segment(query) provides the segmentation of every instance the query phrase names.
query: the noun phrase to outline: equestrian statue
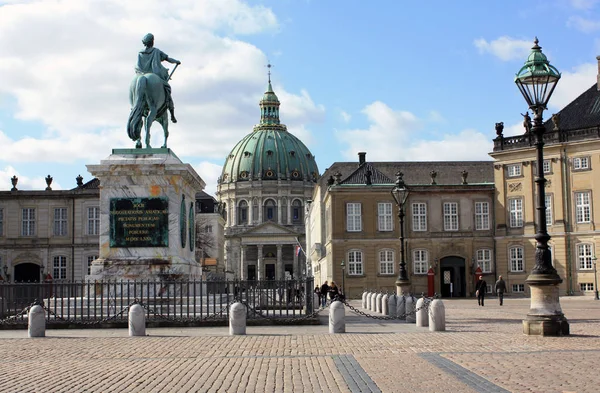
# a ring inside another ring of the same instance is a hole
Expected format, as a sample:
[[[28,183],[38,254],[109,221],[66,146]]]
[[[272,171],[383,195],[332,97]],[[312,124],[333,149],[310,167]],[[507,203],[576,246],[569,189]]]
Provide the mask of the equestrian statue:
[[[168,128],[168,120],[167,111],[171,114],[172,123],[177,123],[174,113],[174,106],[171,94],[171,87],[168,82],[177,67],[181,62],[172,58],[154,46],[154,38],[153,34],[148,34],[142,39],[145,49],[138,53],[138,58],[135,70],[136,74],[130,86],[130,92],[129,96],[132,107],[127,126],[128,135],[136,144],[136,148],[142,148],[141,135],[142,123],[144,123],[146,135],[145,139],[146,147],[150,149],[150,129],[152,124],[155,120],[161,124],[164,132],[164,143],[162,148],[167,148]],[[162,64],[163,60],[176,65],[170,75],[168,71]]]

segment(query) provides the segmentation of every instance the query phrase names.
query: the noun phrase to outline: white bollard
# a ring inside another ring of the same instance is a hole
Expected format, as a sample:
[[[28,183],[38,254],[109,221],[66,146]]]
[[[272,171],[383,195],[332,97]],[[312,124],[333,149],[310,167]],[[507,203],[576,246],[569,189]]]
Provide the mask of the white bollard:
[[[384,294],[380,293],[376,295],[376,312],[381,313],[382,311],[382,299],[383,295]]]
[[[143,308],[140,304],[134,304],[129,308],[128,317],[128,329],[130,337],[137,336],[146,336],[145,328],[146,330],[145,317],[145,312]]]
[[[425,298],[421,298],[417,300],[416,307],[417,310],[416,315],[416,326],[419,327],[426,327],[428,326],[429,318],[426,306],[425,308],[426,302]]]
[[[429,331],[445,331],[445,307],[441,299],[434,299],[429,306]]]
[[[343,304],[339,301],[335,301],[330,305],[329,312],[329,333],[332,334],[341,333],[345,333],[345,309]]]
[[[371,310],[372,308],[372,297],[373,293],[371,292],[369,292],[367,298],[367,310]]]
[[[362,307],[363,309],[367,309],[367,300],[368,292],[365,290],[362,295]]]
[[[396,306],[396,316],[401,320],[405,320],[406,318],[405,314],[406,312],[406,297],[404,296],[399,296],[397,297]]]
[[[28,337],[45,337],[45,328],[46,324],[45,317],[45,313],[43,307],[39,305],[35,305],[31,307],[28,316]]]
[[[371,296],[371,305],[370,310],[372,311],[376,311],[376,299],[377,293],[372,293]]]
[[[410,323],[415,323],[416,321],[415,308],[415,298],[411,295],[407,295],[405,303],[406,321]]]
[[[393,294],[389,296],[388,301],[388,313],[387,315],[391,317],[396,317],[397,315],[396,302],[397,304],[397,295]]]
[[[230,306],[229,321],[229,335],[246,335],[246,307],[241,303],[237,302]]]
[[[386,316],[388,315],[388,299],[389,295],[388,294],[384,294],[381,299],[381,313]]]

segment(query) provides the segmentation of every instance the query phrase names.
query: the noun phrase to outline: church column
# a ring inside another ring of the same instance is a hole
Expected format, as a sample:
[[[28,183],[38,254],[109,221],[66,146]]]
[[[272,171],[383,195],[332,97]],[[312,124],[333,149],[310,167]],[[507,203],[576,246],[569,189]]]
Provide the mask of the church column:
[[[257,265],[257,278],[259,281],[264,280],[264,276],[263,255],[263,246],[264,245],[261,244],[257,245],[258,252]]]
[[[279,225],[283,224],[282,219],[282,213],[281,198],[277,198],[277,212],[278,216],[277,221]]]
[[[240,280],[246,280],[247,278],[247,264],[246,260],[247,252],[247,248],[246,244],[241,246],[240,257]]]
[[[282,257],[282,249],[283,245],[279,244],[277,244],[277,263],[276,267],[277,273],[277,277],[280,281],[285,279],[285,274]]]
[[[290,225],[292,224],[292,213],[291,215],[292,209],[292,202],[294,202],[290,199],[289,201],[288,199],[287,210],[287,224]]]
[[[258,225],[259,224],[263,223],[263,203],[262,198],[259,198],[258,203],[259,201],[259,207],[258,211],[259,219]]]
[[[298,253],[296,250],[296,248],[294,244],[293,247],[293,276],[296,280],[297,279],[301,276],[299,274],[298,257]]]
[[[230,226],[234,226],[237,225],[237,207],[235,201],[235,199],[230,199],[231,215],[231,219]]]
[[[252,225],[254,224],[253,209],[253,202],[251,197],[248,203],[248,225]]]

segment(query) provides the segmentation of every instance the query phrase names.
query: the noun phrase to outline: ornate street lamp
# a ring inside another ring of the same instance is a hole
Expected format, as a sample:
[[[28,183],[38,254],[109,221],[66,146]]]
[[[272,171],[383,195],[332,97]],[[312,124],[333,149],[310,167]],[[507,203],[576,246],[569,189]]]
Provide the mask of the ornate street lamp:
[[[403,173],[399,171],[396,175],[397,179],[394,187],[391,191],[391,194],[398,208],[398,214],[400,230],[400,255],[399,274],[396,283],[398,295],[402,295],[404,292],[408,292],[410,285],[410,281],[408,277],[406,269],[405,256],[404,233],[404,216],[405,218],[404,208],[408,198],[409,191],[403,179]]]
[[[343,258],[340,265],[342,269],[342,294],[345,295],[345,264]]]
[[[594,256],[592,259],[593,263],[594,271],[594,299],[596,300],[600,300],[599,293],[597,285],[597,266],[596,268],[597,257]]]
[[[534,135],[537,157],[536,179],[537,207],[536,219],[537,223],[535,265],[526,281],[531,291],[531,305],[527,318],[523,321],[524,333],[530,335],[556,336],[569,334],[569,325],[560,307],[558,286],[562,281],[551,261],[551,253],[548,246],[550,237],[547,231],[545,196],[545,185],[546,181],[543,170],[543,151],[545,130],[542,115],[561,75],[555,67],[551,65],[541,50],[536,37],[530,54],[525,64],[516,75],[515,82],[528,104],[534,115],[534,123],[531,131]]]

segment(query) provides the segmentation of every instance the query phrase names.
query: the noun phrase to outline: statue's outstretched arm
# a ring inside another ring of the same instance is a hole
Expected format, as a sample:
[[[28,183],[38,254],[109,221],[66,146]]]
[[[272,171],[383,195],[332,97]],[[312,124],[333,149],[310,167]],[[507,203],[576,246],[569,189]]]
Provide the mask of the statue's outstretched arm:
[[[166,61],[173,64],[179,64],[182,63],[178,60],[168,57],[167,57]]]

